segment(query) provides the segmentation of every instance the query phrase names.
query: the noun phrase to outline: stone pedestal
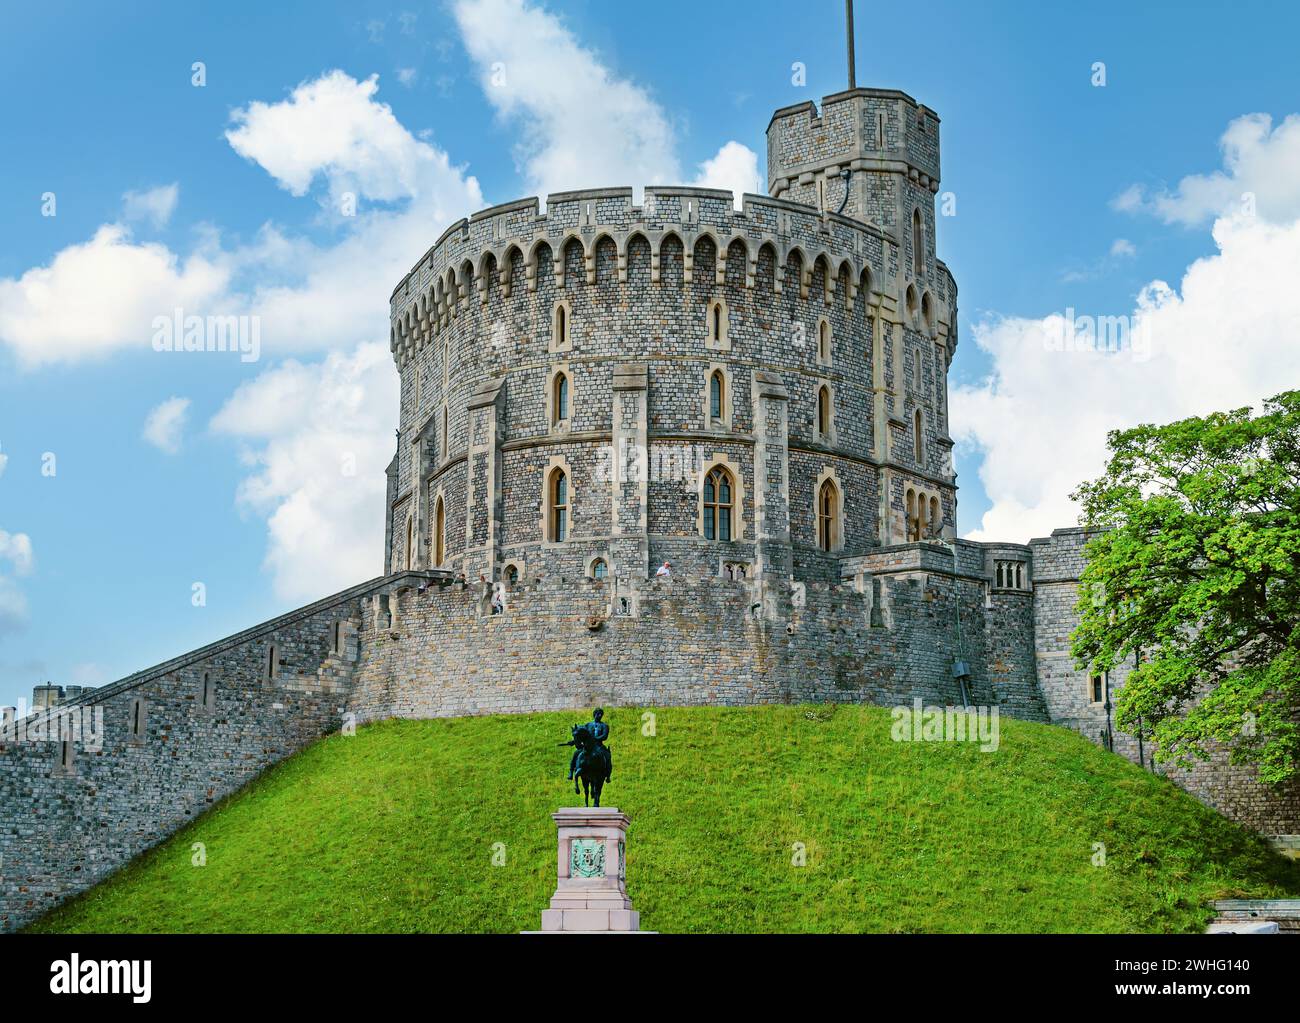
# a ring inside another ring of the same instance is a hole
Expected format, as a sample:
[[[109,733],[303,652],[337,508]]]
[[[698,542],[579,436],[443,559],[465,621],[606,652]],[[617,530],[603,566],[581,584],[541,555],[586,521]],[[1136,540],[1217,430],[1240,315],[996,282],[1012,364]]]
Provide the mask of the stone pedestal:
[[[625,885],[625,844],[629,818],[615,807],[563,808],[552,815],[558,827],[557,888],[548,908],[542,912],[542,932],[627,933],[639,931],[639,913],[633,910]]]

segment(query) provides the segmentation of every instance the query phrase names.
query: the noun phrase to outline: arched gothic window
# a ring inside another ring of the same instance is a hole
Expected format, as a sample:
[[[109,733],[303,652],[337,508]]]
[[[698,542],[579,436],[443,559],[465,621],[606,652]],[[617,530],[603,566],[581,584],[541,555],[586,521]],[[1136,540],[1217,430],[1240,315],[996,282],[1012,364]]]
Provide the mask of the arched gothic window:
[[[831,480],[825,480],[819,489],[817,501],[817,525],[818,545],[821,550],[828,552],[834,550],[838,542],[837,499],[838,497],[835,485]]]
[[[569,381],[567,375],[563,372],[557,372],[554,378],[552,399],[553,403],[553,425],[557,425],[569,419]]]
[[[554,313],[552,347],[556,349],[563,349],[570,347],[570,338],[571,326],[568,305],[562,301],[556,304]]]
[[[817,402],[817,430],[824,437],[829,437],[831,433],[832,416],[831,395],[828,387],[823,386],[818,389]]]
[[[728,315],[724,303],[720,300],[714,300],[708,305],[706,334],[707,338],[707,346],[713,348],[726,348],[728,335]]]
[[[912,229],[913,238],[914,272],[918,277],[923,274],[925,264],[924,257],[924,232],[922,218],[919,208],[914,209]]]
[[[725,396],[725,379],[721,370],[715,370],[710,377],[709,398],[710,418],[720,422],[724,420]]]
[[[441,567],[444,563],[446,554],[445,543],[445,507],[443,499],[439,495],[436,505],[434,521],[434,567]]]
[[[552,471],[548,485],[549,511],[549,541],[554,542],[562,542],[567,539],[569,530],[569,500],[567,476],[562,469],[557,468]]]
[[[731,541],[733,532],[733,495],[734,485],[730,472],[721,467],[716,467],[708,473],[705,481],[703,495],[704,514],[703,519],[704,539],[709,540]]]

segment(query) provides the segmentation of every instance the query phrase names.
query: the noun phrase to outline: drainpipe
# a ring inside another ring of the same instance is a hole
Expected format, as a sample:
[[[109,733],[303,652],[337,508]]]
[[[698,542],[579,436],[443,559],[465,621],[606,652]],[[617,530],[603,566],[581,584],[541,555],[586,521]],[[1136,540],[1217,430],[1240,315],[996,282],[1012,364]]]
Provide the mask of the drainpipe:
[[[1139,750],[1139,766],[1145,769],[1144,747],[1143,734],[1143,723],[1140,714],[1137,719],[1137,735]],[[1139,667],[1141,662],[1140,647],[1135,649],[1135,669]]]
[[[839,208],[836,214],[842,214],[847,202],[850,192],[850,188],[852,171],[852,167],[846,167],[842,172],[841,176],[845,178],[845,191]]]
[[[1103,673],[1104,691],[1104,704],[1106,715],[1106,727],[1104,735],[1106,748],[1110,751],[1114,753],[1114,744],[1111,719],[1111,704],[1109,678],[1109,672],[1108,670]]]
[[[956,638],[955,654],[951,669],[952,677],[956,680],[963,707],[970,707],[972,702],[969,684],[970,675],[969,666],[963,656],[960,616],[960,590],[958,556],[955,538],[950,542],[940,536],[940,542],[951,548],[953,559],[954,597]]]

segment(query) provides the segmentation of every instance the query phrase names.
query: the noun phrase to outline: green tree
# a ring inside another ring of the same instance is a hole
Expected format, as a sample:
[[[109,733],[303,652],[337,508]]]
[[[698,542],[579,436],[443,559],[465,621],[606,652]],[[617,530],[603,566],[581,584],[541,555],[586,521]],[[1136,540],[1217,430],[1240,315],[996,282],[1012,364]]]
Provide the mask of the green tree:
[[[1243,409],[1158,426],[1146,425],[1109,434],[1110,459],[1104,475],[1077,490],[1084,528],[1100,531],[1088,542],[1080,590],[1081,622],[1072,639],[1077,664],[1098,673],[1141,659],[1120,691],[1116,706],[1116,725],[1134,733],[1140,720],[1155,740],[1157,760],[1186,766],[1207,756],[1212,742],[1227,744],[1234,763],[1255,763],[1264,779],[1277,784],[1296,775],[1300,761],[1300,390],[1269,398],[1258,417]]]

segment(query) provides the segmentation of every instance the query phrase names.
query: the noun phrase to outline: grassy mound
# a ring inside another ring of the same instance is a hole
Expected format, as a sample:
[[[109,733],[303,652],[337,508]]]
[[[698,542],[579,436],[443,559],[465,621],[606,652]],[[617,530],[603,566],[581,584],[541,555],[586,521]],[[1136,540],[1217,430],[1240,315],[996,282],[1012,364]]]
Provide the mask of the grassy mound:
[[[1300,868],[1168,783],[1062,729],[1002,719],[999,750],[985,754],[973,743],[893,742],[889,711],[867,706],[656,709],[652,736],[644,733],[642,708],[610,710],[615,771],[603,802],[629,813],[628,888],[645,928],[666,932],[1052,932],[1195,931],[1204,927],[1209,898],[1300,896]],[[580,715],[564,713],[381,723],[323,741],[279,766],[110,879],[37,923],[32,930],[55,932],[373,932],[517,931],[536,928],[556,882],[553,809],[576,802],[563,777],[569,751],[556,746]],[[193,866],[195,842],[204,844],[206,866]]]

